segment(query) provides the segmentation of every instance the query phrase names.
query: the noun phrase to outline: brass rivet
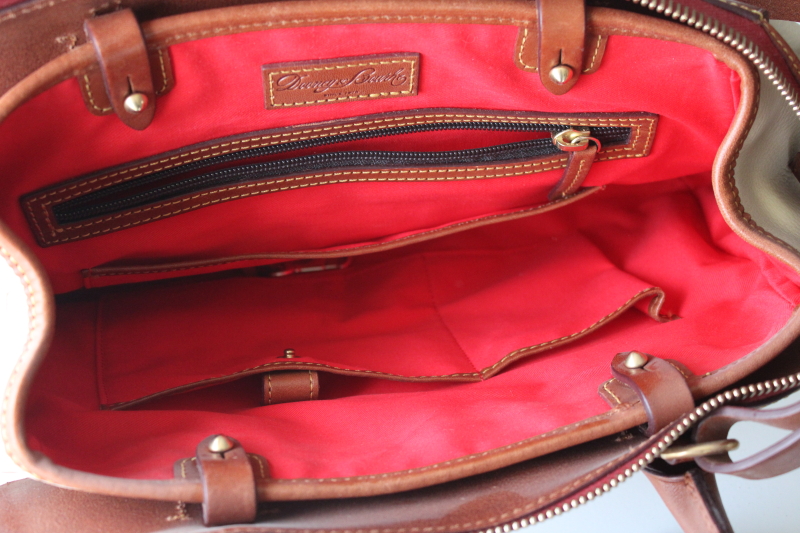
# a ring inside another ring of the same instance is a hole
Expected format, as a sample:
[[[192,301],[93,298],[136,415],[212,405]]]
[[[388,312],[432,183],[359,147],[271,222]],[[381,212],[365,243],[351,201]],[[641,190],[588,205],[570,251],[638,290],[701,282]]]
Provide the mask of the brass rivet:
[[[284,352],[283,358],[290,359],[294,358],[296,357],[295,352],[293,349],[286,349]]]
[[[646,364],[648,360],[647,356],[639,352],[633,351],[629,353],[624,362],[624,366],[630,369],[637,369],[641,368]]]
[[[126,97],[123,104],[126,111],[130,113],[135,114],[139,113],[145,109],[148,103],[148,99],[146,95],[142,93],[134,92]]]
[[[211,442],[208,447],[211,452],[216,453],[224,453],[232,449],[234,445],[232,441],[226,437],[222,435],[217,435]]]
[[[569,67],[565,65],[558,65],[550,70],[549,76],[552,81],[557,84],[562,85],[568,82],[573,76],[573,70]]]

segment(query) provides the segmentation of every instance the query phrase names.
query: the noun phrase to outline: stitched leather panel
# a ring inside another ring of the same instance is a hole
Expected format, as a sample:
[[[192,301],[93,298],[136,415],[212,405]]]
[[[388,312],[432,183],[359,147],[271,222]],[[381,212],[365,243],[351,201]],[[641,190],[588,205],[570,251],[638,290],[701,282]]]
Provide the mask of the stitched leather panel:
[[[48,246],[92,237],[169,217],[221,202],[262,194],[296,189],[301,187],[380,180],[397,182],[481,179],[526,175],[566,167],[567,155],[562,153],[526,162],[453,167],[449,168],[335,169],[329,171],[289,176],[283,179],[251,182],[245,184],[218,188],[96,219],[69,224],[58,224],[51,209],[55,205],[110,186],[152,174],[158,171],[224,154],[254,148],[348,133],[420,124],[441,124],[461,122],[502,122],[512,124],[559,124],[567,126],[606,127],[630,127],[631,133],[628,143],[606,148],[597,156],[596,162],[648,155],[654,136],[656,117],[642,113],[595,115],[562,115],[542,113],[499,112],[432,109],[423,111],[385,114],[340,121],[272,130],[205,143],[60,184],[24,197],[21,203],[41,246]]]

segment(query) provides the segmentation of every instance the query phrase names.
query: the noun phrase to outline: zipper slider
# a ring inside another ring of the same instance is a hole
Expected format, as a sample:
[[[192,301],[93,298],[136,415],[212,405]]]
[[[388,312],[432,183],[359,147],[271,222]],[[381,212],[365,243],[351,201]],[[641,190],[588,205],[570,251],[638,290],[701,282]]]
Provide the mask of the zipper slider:
[[[570,152],[582,151],[587,148],[590,142],[595,142],[598,152],[602,150],[601,142],[596,138],[591,136],[590,130],[580,130],[569,128],[553,135],[553,142],[561,151]]]
[[[552,202],[565,199],[579,191],[588,174],[597,154],[602,148],[600,141],[592,136],[589,130],[581,130],[570,128],[553,135],[553,142],[560,150],[569,154],[562,177],[548,195],[548,200]]]

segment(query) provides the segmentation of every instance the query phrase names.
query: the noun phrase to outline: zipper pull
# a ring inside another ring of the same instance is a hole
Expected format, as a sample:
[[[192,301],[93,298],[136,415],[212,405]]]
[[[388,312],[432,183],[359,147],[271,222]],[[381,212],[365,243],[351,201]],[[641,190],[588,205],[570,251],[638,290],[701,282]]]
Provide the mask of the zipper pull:
[[[590,130],[581,130],[570,128],[553,135],[553,143],[562,151],[569,153],[564,173],[561,179],[547,196],[550,202],[567,198],[578,191],[587,176],[597,154],[602,148],[600,141],[592,136]]]
[[[590,141],[596,144],[598,152],[602,150],[601,142],[596,138],[591,136],[590,130],[579,130],[571,128],[553,135],[553,142],[560,150],[568,152],[582,151],[588,148]]]

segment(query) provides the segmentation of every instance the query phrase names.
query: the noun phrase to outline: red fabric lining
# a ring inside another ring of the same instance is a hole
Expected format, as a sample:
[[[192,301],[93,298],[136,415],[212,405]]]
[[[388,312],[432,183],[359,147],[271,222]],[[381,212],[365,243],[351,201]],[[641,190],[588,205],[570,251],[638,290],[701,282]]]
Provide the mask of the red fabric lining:
[[[0,216],[37,251],[58,293],[83,287],[80,270],[116,261],[162,261],[202,259],[289,249],[299,241],[297,229],[311,220],[326,222],[305,231],[312,236],[306,247],[363,241],[403,228],[423,228],[506,209],[526,195],[526,182],[457,184],[457,192],[447,183],[398,183],[360,187],[353,184],[268,195],[229,202],[88,240],[44,248],[38,247],[19,208],[18,198],[26,193],[83,174],[199,142],[245,132],[397,110],[448,107],[471,109],[539,110],[551,112],[650,112],[660,116],[651,157],[602,162],[591,171],[587,185],[668,179],[707,171],[730,121],[738,92],[736,75],[709,54],[686,45],[636,37],[610,36],[601,70],[588,76],[565,96],[554,96],[542,88],[537,73],[522,72],[513,62],[518,28],[507,26],[427,24],[362,25],[280,29],[199,40],[170,47],[176,82],[175,88],[159,100],[155,121],[142,133],[127,128],[114,116],[95,117],[86,111],[75,80],[66,81],[28,102],[0,126],[0,158],[5,169],[4,194],[0,201]],[[407,50],[421,53],[420,91],[417,96],[265,111],[259,65],[320,57],[319,42],[326,42],[324,57],[347,57]],[[401,207],[425,205],[425,198],[438,198],[429,208],[410,210]],[[556,182],[558,170],[538,177]],[[429,209],[438,207],[440,217],[434,220]],[[637,76],[629,76],[631,64],[637,65]],[[647,62],[641,62],[642,49],[647,49]],[[44,145],[49,157],[40,157]]]
[[[407,337],[399,317],[435,305],[475,367],[492,364],[512,349],[585,327],[643,287],[659,286],[667,293],[667,307],[682,318],[662,324],[633,309],[587,337],[516,363],[492,378],[474,383],[399,383],[376,379],[324,376],[322,401],[258,407],[254,378],[154,401],[127,411],[101,411],[101,401],[138,394],[134,384],[161,389],[165,366],[182,365],[202,378],[211,372],[198,364],[236,351],[235,328],[250,343],[259,325],[227,311],[259,296],[222,290],[244,284],[243,279],[200,283],[188,278],[172,286],[141,285],[134,289],[69,295],[61,299],[54,343],[34,381],[25,422],[29,445],[63,466],[104,474],[140,478],[170,478],[174,461],[191,455],[199,441],[213,433],[235,436],[249,452],[265,455],[276,478],[370,475],[424,466],[488,450],[578,422],[608,409],[595,390],[610,377],[609,362],[615,353],[635,349],[682,362],[697,375],[713,371],[751,353],[784,325],[800,300],[797,277],[733,234],[718,213],[708,171],[738,102],[738,77],[707,53],[683,45],[640,38],[611,36],[601,70],[585,77],[567,95],[556,97],[541,89],[537,74],[520,71],[512,61],[517,28],[497,26],[388,24],[285,29],[207,39],[171,47],[177,86],[159,101],[155,121],[144,133],[127,130],[116,117],[93,117],[83,107],[75,80],[65,82],[29,102],[0,127],[0,156],[6,172],[0,215],[37,250],[59,293],[81,286],[79,270],[114,261],[151,262],[214,258],[289,248],[301,238],[310,243],[357,242],[487,213],[530,203],[531,188],[525,180],[321,187],[231,202],[101,237],[39,250],[16,203],[20,195],[80,174],[198,142],[242,132],[399,109],[445,107],[581,112],[644,111],[660,115],[655,143],[650,157],[599,163],[591,171],[586,185],[609,185],[605,190],[553,212],[474,230],[362,259],[376,268],[393,264],[402,284],[375,276],[350,290],[360,301],[401,302],[378,322],[356,330],[381,330],[395,358],[378,362],[417,372],[422,368],[466,368],[464,356],[429,320],[415,337]],[[318,42],[325,42],[327,58],[411,50],[423,54],[419,96],[264,112],[258,66],[264,63],[318,58]],[[311,316],[334,286],[323,281],[356,276],[343,270],[312,277],[281,280],[307,298],[286,304],[287,312]],[[172,327],[187,309],[204,311],[190,327]],[[342,332],[322,320],[312,333],[327,339]],[[312,339],[278,319],[279,327],[313,347]],[[176,359],[170,359],[207,328],[209,334]],[[210,327],[225,324],[224,338],[214,339]],[[425,277],[433,278],[432,296],[423,292]],[[289,346],[276,339],[264,352]],[[371,341],[354,334],[346,343],[366,343]],[[432,344],[416,350],[409,339]],[[353,355],[339,347],[337,359]],[[106,293],[102,310],[96,299]]]
[[[608,409],[595,391],[610,375],[608,363],[614,352],[636,349],[683,362],[697,375],[712,371],[749,353],[778,331],[800,301],[797,285],[778,294],[757,260],[763,256],[729,232],[716,227],[714,240],[705,229],[705,211],[715,204],[706,175],[693,178],[691,189],[677,182],[614,187],[565,208],[531,218],[478,229],[371,257],[375,267],[406,261],[422,253],[445,258],[456,257],[465,250],[511,251],[512,256],[543,245],[541,266],[561,257],[559,247],[584,251],[566,266],[567,272],[539,270],[537,259],[493,263],[493,276],[515,281],[519,272],[540,276],[533,286],[550,292],[552,281],[574,276],[573,296],[565,294],[561,309],[585,311],[579,304],[603,296],[582,288],[596,270],[613,272],[613,284],[600,290],[618,290],[631,275],[666,290],[668,309],[682,318],[661,325],[638,311],[629,311],[589,336],[561,348],[534,355],[483,382],[450,384],[395,383],[377,379],[343,378],[328,397],[323,390],[321,401],[257,408],[258,390],[252,382],[215,387],[141,405],[128,411],[100,411],[95,385],[93,323],[97,311],[94,302],[63,301],[55,343],[36,380],[26,423],[32,445],[65,466],[119,476],[168,478],[172,461],[189,455],[198,441],[215,431],[234,435],[251,451],[269,458],[273,475],[280,478],[366,475],[421,466],[491,449],[585,419]],[[553,317],[541,308],[535,318],[510,305],[486,309],[480,299],[490,296],[477,280],[466,299],[457,291],[446,296],[478,320],[484,318],[497,329],[478,339],[488,352],[473,356],[478,366],[509,351],[507,335],[516,336],[526,321],[535,329]],[[176,340],[165,323],[149,337],[146,329],[132,330],[127,338],[143,349]],[[398,364],[434,367],[448,363],[435,353],[410,350]],[[109,331],[123,344],[125,323],[98,325],[99,343],[106,345]],[[197,347],[183,360],[193,368],[197,360],[216,356],[220,346]],[[193,282],[189,278],[172,288],[152,289],[165,297],[173,291],[190,291]],[[408,299],[400,286],[386,282],[391,300]],[[113,305],[130,304],[147,299],[130,293]],[[314,286],[313,273],[294,282]],[[505,298],[525,298],[509,286]],[[225,320],[227,308],[209,311]],[[343,274],[344,270],[325,273],[318,280]],[[157,373],[163,364],[154,357],[152,371]],[[441,286],[457,287],[456,275]],[[237,393],[221,402],[220,397],[235,389]],[[475,333],[466,329],[457,333],[463,338]],[[589,253],[582,240],[601,253]],[[449,315],[452,324],[469,323]],[[564,319],[574,320],[577,315],[566,313]],[[139,316],[139,327],[150,319]],[[123,357],[139,358],[132,350]],[[142,446],[154,451],[141,455]]]
[[[551,343],[594,326],[650,286],[614,268],[591,243],[579,235],[569,235],[554,243],[549,236],[539,235],[518,248],[489,250],[419,251],[415,246],[400,254],[379,254],[354,258],[352,266],[343,270],[278,278],[243,278],[185,283],[143,291],[137,287],[107,294],[101,306],[102,338],[97,344],[99,379],[103,384],[102,404],[127,402],[176,387],[276,363],[286,348],[294,348],[302,364],[321,364],[337,368],[390,374],[402,377],[440,379],[481,379],[479,373],[518,349]],[[566,304],[573,309],[569,314],[560,313]]]

